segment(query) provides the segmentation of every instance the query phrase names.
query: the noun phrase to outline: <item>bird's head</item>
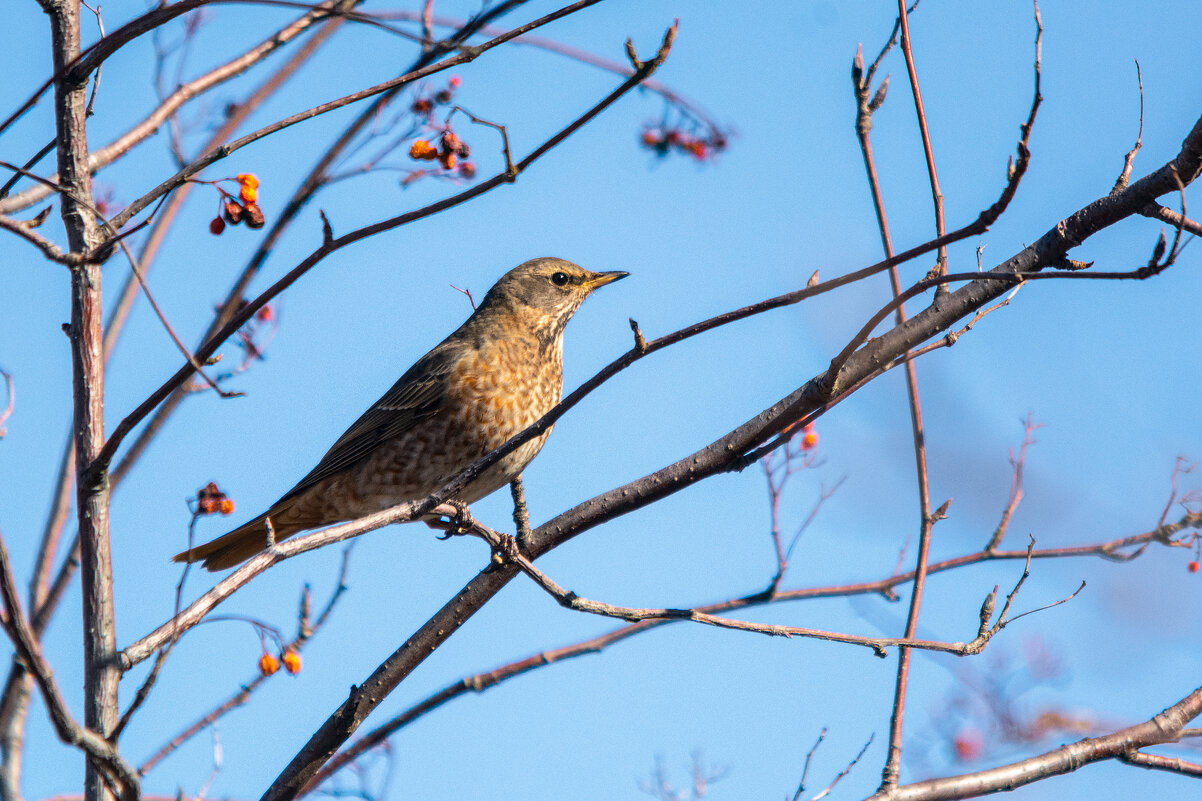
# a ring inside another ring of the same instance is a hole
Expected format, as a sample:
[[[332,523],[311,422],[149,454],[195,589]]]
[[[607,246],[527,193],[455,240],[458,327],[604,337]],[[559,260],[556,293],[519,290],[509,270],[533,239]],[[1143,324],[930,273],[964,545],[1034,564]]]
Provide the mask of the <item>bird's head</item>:
[[[557,337],[584,300],[599,287],[628,276],[622,271],[592,272],[566,260],[552,257],[544,257],[530,260],[510,270],[491,288],[481,303],[476,314],[513,314],[528,322],[541,337]]]

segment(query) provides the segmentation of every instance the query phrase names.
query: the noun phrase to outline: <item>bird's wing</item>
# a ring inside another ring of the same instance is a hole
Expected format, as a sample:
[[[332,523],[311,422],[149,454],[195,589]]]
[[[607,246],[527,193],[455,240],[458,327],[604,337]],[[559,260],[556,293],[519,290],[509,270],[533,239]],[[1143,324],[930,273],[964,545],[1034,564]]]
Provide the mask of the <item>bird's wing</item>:
[[[349,468],[366,457],[380,445],[405,433],[437,413],[445,401],[449,375],[458,359],[461,348],[452,343],[444,342],[421,358],[374,404],[340,437],[311,472],[278,501],[277,505],[310,489],[325,479]]]

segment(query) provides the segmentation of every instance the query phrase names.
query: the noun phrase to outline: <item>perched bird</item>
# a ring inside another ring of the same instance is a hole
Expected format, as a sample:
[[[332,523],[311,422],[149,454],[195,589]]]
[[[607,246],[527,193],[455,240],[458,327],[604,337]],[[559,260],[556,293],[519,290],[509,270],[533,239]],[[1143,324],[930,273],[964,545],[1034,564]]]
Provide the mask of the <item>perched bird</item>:
[[[315,468],[266,512],[218,539],[175,555],[174,562],[202,562],[210,570],[228,569],[266,548],[265,519],[270,517],[277,539],[373,513],[403,501],[424,498],[466,466],[495,449],[540,418],[560,400],[562,389],[562,337],[565,325],[586,298],[599,287],[627,276],[628,272],[591,272],[559,258],[536,258],[509,271],[490,290],[467,321],[406,371],[399,380],[337,440]],[[472,504],[515,479],[538,453],[551,430],[511,452],[463,489],[454,500]]]

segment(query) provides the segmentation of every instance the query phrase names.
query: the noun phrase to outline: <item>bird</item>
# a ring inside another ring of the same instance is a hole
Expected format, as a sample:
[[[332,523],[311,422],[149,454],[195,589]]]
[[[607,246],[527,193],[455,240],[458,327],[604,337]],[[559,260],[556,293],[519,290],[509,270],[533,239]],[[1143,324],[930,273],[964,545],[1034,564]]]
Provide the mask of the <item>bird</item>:
[[[562,345],[565,326],[586,298],[598,288],[630,275],[623,271],[593,272],[561,258],[545,257],[529,260],[510,270],[495,283],[466,322],[418,360],[334,444],[311,471],[262,514],[221,537],[175,555],[173,562],[200,563],[211,572],[231,568],[263,551],[267,545],[265,522],[270,517],[277,541],[305,531],[361,517],[408,500],[422,499],[447,483],[455,474],[537,421],[560,400],[562,391]],[[469,505],[516,479],[544,445],[551,428],[505,456],[462,489],[453,500]]]

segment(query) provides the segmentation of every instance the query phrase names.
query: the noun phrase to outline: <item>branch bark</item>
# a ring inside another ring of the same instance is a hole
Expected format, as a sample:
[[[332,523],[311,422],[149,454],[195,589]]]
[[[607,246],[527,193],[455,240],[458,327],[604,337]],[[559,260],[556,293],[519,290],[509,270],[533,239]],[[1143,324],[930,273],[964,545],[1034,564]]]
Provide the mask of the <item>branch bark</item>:
[[[85,261],[71,269],[71,319],[68,333],[72,358],[72,376],[77,483],[76,505],[81,542],[83,598],[85,727],[105,739],[116,721],[119,672],[112,663],[116,648],[109,527],[109,488],[106,470],[90,471],[90,467],[104,444],[101,265]],[[62,188],[61,213],[71,253],[88,253],[100,242],[91,204],[92,192],[86,132],[86,81],[69,82],[64,69],[78,56],[80,48],[79,0],[42,0],[51,24],[53,65],[60,78],[55,85],[55,111],[59,183]],[[102,772],[89,760],[85,788],[85,801],[103,801],[111,797]]]

